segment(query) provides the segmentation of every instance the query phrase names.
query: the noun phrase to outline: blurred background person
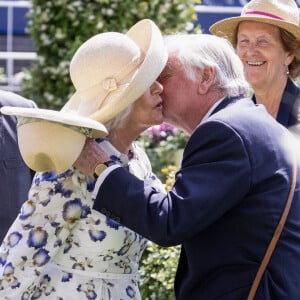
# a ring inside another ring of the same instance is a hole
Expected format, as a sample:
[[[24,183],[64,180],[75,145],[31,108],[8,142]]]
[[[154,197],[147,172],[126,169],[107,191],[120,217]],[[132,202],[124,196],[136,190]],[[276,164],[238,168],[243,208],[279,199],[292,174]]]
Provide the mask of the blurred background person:
[[[295,81],[300,73],[300,39],[299,10],[294,0],[253,0],[245,5],[239,17],[228,18],[215,23],[210,27],[210,31],[214,34],[228,39],[236,49],[238,55],[243,63],[246,78],[251,85],[254,91],[253,100],[257,103],[264,104],[269,113],[283,125],[299,133],[300,129],[296,127],[300,120],[300,90]]]
[[[18,145],[17,136],[17,131],[16,127],[17,121],[15,116],[4,115],[0,113],[0,193],[0,201],[1,205],[0,216],[0,241],[2,242],[3,238],[19,212],[21,205],[27,200],[29,188],[30,188],[34,172],[27,167],[21,156]],[[0,107],[5,106],[32,107],[36,106],[34,102],[26,99],[19,95],[8,91],[0,90]]]

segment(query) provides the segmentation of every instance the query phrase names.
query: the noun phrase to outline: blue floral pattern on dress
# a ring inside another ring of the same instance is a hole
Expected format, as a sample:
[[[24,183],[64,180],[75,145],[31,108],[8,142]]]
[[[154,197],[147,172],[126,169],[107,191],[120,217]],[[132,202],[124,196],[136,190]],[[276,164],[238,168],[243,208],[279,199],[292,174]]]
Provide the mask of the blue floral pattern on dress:
[[[144,238],[115,221],[92,209],[93,203],[92,194],[95,184],[95,180],[72,168],[60,175],[53,172],[37,173],[35,177],[27,200],[23,205],[18,216],[8,232],[0,248],[0,299],[10,300],[15,299],[21,300],[30,299],[58,299],[62,300],[71,299],[116,300],[141,299],[138,286],[138,271],[139,261],[147,242]],[[134,146],[134,154],[128,164],[131,173],[144,180],[157,183],[157,188],[163,189],[157,177],[153,177],[149,160],[142,149]],[[119,161],[125,160],[116,153],[111,154],[117,156]]]

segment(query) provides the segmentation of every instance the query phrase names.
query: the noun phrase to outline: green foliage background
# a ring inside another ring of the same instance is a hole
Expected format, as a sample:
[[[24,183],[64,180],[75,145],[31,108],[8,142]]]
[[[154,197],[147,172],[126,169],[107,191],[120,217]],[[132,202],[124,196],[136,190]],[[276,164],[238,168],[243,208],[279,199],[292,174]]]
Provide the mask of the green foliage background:
[[[29,20],[28,31],[33,39],[38,55],[38,59],[32,68],[26,72],[23,82],[22,94],[36,102],[40,108],[60,109],[74,92],[69,76],[69,63],[75,51],[82,43],[95,34],[108,31],[126,32],[131,26],[141,19],[148,18],[152,19],[164,33],[193,30],[193,23],[196,19],[194,5],[195,1],[189,0],[153,0],[149,1],[133,0],[91,0],[87,1],[79,0],[59,0],[53,1],[33,0],[28,16]]]
[[[149,1],[135,0],[59,0],[53,1],[33,0],[31,9],[28,14],[29,24],[27,29],[34,42],[38,58],[32,68],[24,71],[25,75],[23,80],[22,95],[35,101],[40,108],[60,109],[75,91],[69,77],[69,63],[77,48],[90,37],[101,32],[112,31],[125,32],[134,24],[141,19],[148,18],[152,19],[164,33],[184,32],[199,30],[194,25],[196,18],[194,3],[200,4],[200,0],[153,0]],[[140,288],[143,300],[175,300],[173,290],[174,279],[180,247],[162,248],[150,242],[143,255],[140,266],[141,280]],[[155,171],[166,184],[167,190],[172,185],[176,168],[170,158],[179,147],[177,134],[164,140],[158,147],[152,147],[150,141],[145,138],[144,145],[152,163]]]

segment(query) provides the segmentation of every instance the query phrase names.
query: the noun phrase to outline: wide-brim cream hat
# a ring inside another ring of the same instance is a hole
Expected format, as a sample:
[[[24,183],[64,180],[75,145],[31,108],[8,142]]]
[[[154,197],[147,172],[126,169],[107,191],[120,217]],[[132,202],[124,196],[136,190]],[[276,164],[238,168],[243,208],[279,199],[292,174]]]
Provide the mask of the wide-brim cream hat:
[[[269,24],[277,26],[280,28],[284,29],[294,35],[296,39],[300,40],[299,11],[296,2],[293,0],[252,0],[243,7],[240,17],[235,17],[227,18],[223,20],[219,21],[212,25],[209,29],[212,34],[228,39],[236,47],[236,41],[237,29],[240,22],[245,21],[255,21]]]
[[[95,35],[82,44],[75,53],[70,64],[70,76],[76,91],[74,94],[59,112],[51,110],[8,107],[2,107],[1,112],[5,114],[16,115],[19,121],[18,130],[18,136],[20,152],[24,160],[30,168],[36,171],[44,171],[55,170],[61,173],[72,166],[82,150],[86,137],[103,137],[108,133],[102,124],[110,120],[135,101],[150,87],[160,74],[167,61],[167,53],[161,33],[155,23],[147,18],[133,25],[126,34],[115,32],[108,32]]]
[[[94,138],[106,137],[107,131],[104,125],[96,121],[86,117],[82,117],[78,115],[73,115],[69,113],[58,112],[53,110],[5,106],[1,108],[1,113],[8,115],[16,115],[18,119],[17,131],[18,137],[18,143],[22,157],[27,165],[32,169],[36,171],[47,171],[54,170],[61,173],[70,168],[79,156],[84,145],[87,137]]]
[[[72,59],[70,65],[70,76],[76,90],[75,94],[71,98],[61,110],[65,112],[71,112],[75,111],[98,121],[104,123],[110,120],[136,100],[153,84],[163,69],[167,61],[167,53],[162,36],[160,31],[153,21],[145,19],[135,24],[126,34],[114,32],[101,33],[92,37],[79,47]]]

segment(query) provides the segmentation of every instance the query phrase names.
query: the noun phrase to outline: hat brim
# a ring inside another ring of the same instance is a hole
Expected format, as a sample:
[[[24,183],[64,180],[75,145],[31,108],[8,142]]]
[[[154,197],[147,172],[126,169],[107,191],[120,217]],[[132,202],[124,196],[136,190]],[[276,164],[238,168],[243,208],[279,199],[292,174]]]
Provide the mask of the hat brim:
[[[37,121],[44,120],[57,123],[64,125],[68,125],[80,128],[90,129],[90,137],[96,138],[105,136],[108,134],[107,130],[104,125],[92,119],[68,112],[64,113],[64,112],[46,109],[15,107],[5,106],[1,108],[1,113],[8,115],[14,115],[20,118],[20,117],[24,118],[28,118],[32,119],[31,122],[35,120]]]
[[[35,119],[35,122],[27,122],[17,128],[18,142],[19,147],[22,158],[29,168],[37,172],[55,171],[58,173],[62,173],[71,168],[74,163],[79,156],[84,146],[86,140],[86,136],[77,130],[69,126],[65,126],[60,123],[39,119]]]
[[[284,21],[272,19],[267,17],[243,16],[235,17],[225,19],[217,22],[210,27],[209,30],[211,33],[217,36],[227,38],[235,47],[236,41],[236,35],[238,26],[240,22],[245,21],[252,21],[270,24],[278,27],[284,29],[294,35],[297,40],[300,40],[300,26]]]
[[[90,115],[91,118],[103,123],[107,122],[139,98],[155,81],[162,71],[166,64],[168,56],[160,30],[158,28],[154,22],[148,19],[145,19],[138,22],[127,31],[126,35],[129,37],[138,45],[145,56],[143,61],[131,80],[128,87],[121,93],[117,95],[112,94],[107,97],[106,104],[98,111]]]

